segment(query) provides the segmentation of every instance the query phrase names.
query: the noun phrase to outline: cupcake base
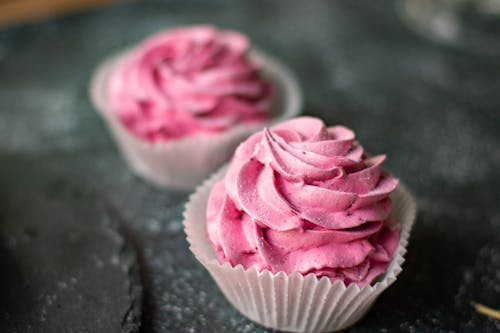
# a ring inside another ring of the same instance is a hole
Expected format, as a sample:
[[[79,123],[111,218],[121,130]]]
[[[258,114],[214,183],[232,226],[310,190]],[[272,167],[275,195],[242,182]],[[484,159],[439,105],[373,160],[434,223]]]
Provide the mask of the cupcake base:
[[[100,115],[104,118],[116,142],[130,169],[136,174],[156,185],[176,189],[192,189],[230,158],[237,145],[254,132],[262,128],[298,115],[302,105],[302,97],[298,82],[292,73],[282,64],[270,56],[256,50],[252,50],[250,56],[253,61],[262,64],[262,75],[270,81],[276,89],[276,95],[273,99],[271,110],[271,120],[263,124],[241,124],[223,132],[209,135],[199,135],[169,142],[150,143],[136,136],[127,129],[109,106],[107,98],[107,90],[108,80],[114,68],[122,59],[128,55],[128,51],[121,52],[103,61],[98,67],[92,79],[90,90],[91,99]]]
[[[245,269],[240,265],[233,267],[228,263],[220,264],[206,234],[206,205],[212,186],[226,173],[224,167],[198,188],[187,203],[184,214],[184,225],[191,251],[211,275],[230,303],[246,317],[266,327],[291,332],[327,332],[336,331],[351,326],[363,317],[380,294],[396,280],[396,276],[401,272],[409,236],[416,214],[416,206],[414,200],[404,186],[400,184],[391,196],[393,203],[391,218],[398,222],[401,229],[399,245],[387,270],[376,283],[359,288],[355,283],[347,287],[340,280],[333,283],[326,277],[319,279],[313,274],[304,276],[298,273],[286,274],[282,272],[274,274],[267,270],[260,272],[253,268]]]

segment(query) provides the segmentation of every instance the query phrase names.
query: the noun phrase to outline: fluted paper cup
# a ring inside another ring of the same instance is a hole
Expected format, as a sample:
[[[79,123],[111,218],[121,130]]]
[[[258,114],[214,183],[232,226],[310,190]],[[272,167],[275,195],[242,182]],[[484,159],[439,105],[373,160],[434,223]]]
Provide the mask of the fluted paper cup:
[[[259,272],[254,268],[244,269],[241,264],[233,267],[228,263],[220,264],[215,251],[208,240],[206,229],[206,205],[212,187],[227,171],[223,168],[204,183],[191,196],[184,210],[184,226],[191,252],[209,272],[230,303],[246,317],[266,327],[290,332],[327,332],[336,331],[352,325],[363,317],[380,294],[396,280],[397,275],[401,272],[409,236],[416,214],[416,205],[412,197],[401,183],[392,195],[393,206],[390,218],[400,224],[400,241],[386,272],[375,283],[359,288],[355,283],[346,287],[342,281],[331,282],[327,277],[319,279],[313,274],[304,276],[299,273],[286,274],[282,272],[275,274],[267,270]]]
[[[127,50],[116,54],[103,61],[97,68],[92,78],[90,86],[90,94],[92,102],[99,113],[104,119],[127,163],[132,171],[155,185],[177,189],[192,189],[206,178],[231,157],[233,152],[237,145],[251,134],[263,128],[296,116],[300,113],[303,101],[301,91],[297,80],[290,70],[277,60],[261,51],[253,49],[250,53],[250,59],[257,63],[262,64],[261,71],[262,75],[273,84],[275,90],[270,111],[271,119],[267,122],[260,124],[241,124],[220,133],[187,137],[166,143],[162,142],[153,143],[143,140],[132,133],[123,125],[115,112],[109,107],[107,90],[109,77],[116,65],[131,52]]]

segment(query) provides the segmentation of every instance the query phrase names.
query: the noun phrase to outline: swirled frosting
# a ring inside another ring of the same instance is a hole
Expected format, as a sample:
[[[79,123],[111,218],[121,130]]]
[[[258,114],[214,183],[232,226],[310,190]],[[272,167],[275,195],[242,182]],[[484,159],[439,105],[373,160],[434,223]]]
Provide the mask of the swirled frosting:
[[[297,272],[304,274],[313,273],[319,277],[325,276],[333,280],[341,280],[346,284],[357,283],[360,287],[370,283],[385,270],[392,258],[399,241],[399,231],[388,221],[391,208],[390,194],[397,186],[398,180],[382,171],[385,155],[369,156],[355,139],[354,131],[342,126],[325,127],[321,120],[310,117],[301,117],[283,123],[253,135],[238,147],[224,179],[215,184],[211,192],[207,208],[207,226],[208,238],[216,250],[220,263],[228,262],[232,265],[242,264],[246,268],[253,266],[260,270],[267,269],[275,273],[281,271],[288,273]]]
[[[162,32],[146,40],[119,62],[110,76],[108,93],[111,110],[117,114],[124,125],[137,136],[150,142],[174,140],[190,135],[216,133],[241,123],[258,123],[267,119],[273,87],[259,75],[260,64],[248,58],[249,40],[240,33],[229,31],[222,31],[210,26],[195,26]]]

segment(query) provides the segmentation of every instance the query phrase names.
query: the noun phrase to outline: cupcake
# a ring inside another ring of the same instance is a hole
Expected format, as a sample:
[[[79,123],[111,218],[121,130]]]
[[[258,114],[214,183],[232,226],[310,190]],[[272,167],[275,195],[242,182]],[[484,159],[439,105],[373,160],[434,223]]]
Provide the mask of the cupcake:
[[[271,57],[250,47],[248,39],[239,32],[219,30],[210,26],[194,26],[164,31],[149,38],[136,47],[117,54],[105,60],[96,70],[91,83],[91,98],[96,108],[106,121],[111,132],[132,171],[154,184],[173,188],[188,189],[195,186],[229,159],[236,146],[249,135],[268,124],[292,117],[298,114],[302,101],[297,81],[287,68]]]
[[[229,301],[243,314],[266,327],[295,332],[318,332],[339,330],[353,324],[363,316],[381,292],[395,281],[400,271],[410,231],[416,212],[415,203],[403,184],[382,169],[385,155],[370,156],[356,140],[353,131],[343,126],[326,127],[321,120],[310,117],[301,117],[273,126],[253,135],[238,147],[228,168],[222,169],[196,190],[186,206],[184,224],[190,248],[199,261],[205,266]]]

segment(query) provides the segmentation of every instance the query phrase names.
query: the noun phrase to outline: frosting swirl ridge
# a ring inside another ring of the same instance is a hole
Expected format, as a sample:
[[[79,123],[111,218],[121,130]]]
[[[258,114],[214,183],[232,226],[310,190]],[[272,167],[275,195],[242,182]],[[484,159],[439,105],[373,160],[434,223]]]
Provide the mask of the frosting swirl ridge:
[[[194,26],[166,31],[150,37],[119,62],[110,77],[108,94],[111,109],[116,112],[123,124],[133,133],[139,137],[151,142],[172,140],[195,134],[220,132],[240,123],[257,123],[267,119],[272,95],[272,86],[259,74],[260,64],[250,60],[248,54],[250,46],[247,38],[238,32],[218,30],[211,26]]]
[[[220,262],[228,262],[234,265],[241,264],[246,268],[253,266],[260,270],[267,269],[275,273],[281,271],[287,273],[298,272],[304,274],[313,273],[320,277],[325,276],[333,280],[339,279],[348,284],[357,283],[360,287],[370,283],[387,268],[399,241],[399,231],[390,226],[391,200],[388,195],[398,186],[398,180],[383,171],[384,155],[370,156],[356,140],[354,132],[343,126],[326,127],[321,120],[310,117],[299,117],[253,135],[237,149],[224,179],[217,183],[212,190],[207,207],[207,230],[209,239],[216,250]]]

